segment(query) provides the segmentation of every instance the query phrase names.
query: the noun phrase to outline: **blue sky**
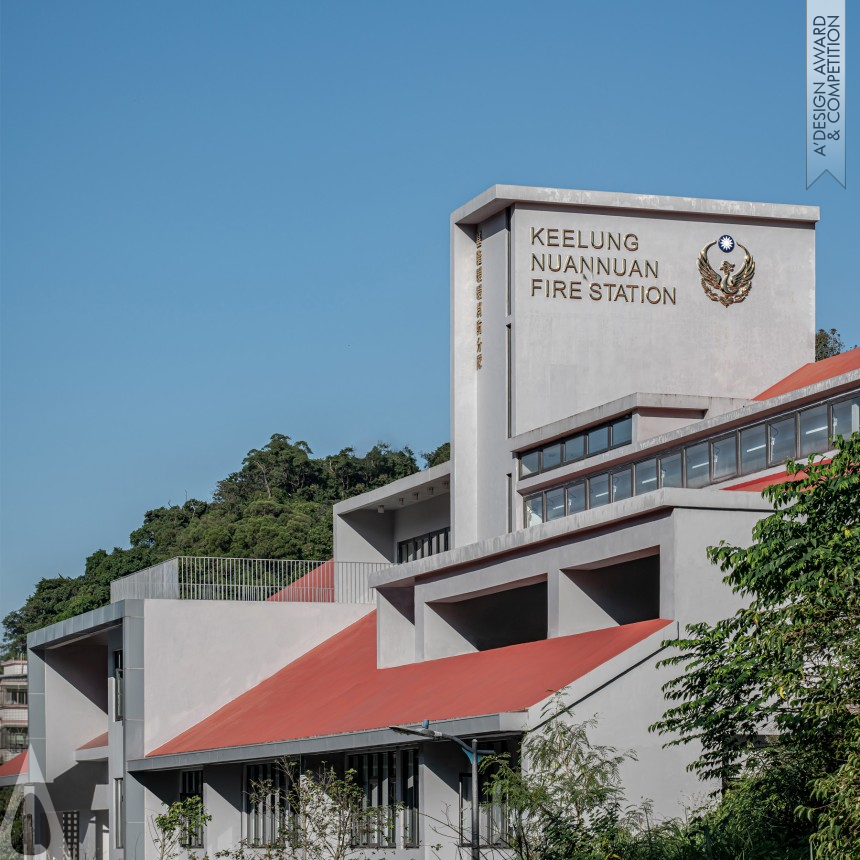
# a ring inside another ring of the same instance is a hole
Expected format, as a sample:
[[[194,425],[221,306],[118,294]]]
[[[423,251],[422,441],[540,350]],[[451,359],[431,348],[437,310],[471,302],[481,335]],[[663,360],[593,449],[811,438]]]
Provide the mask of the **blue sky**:
[[[217,480],[238,468],[245,453],[277,432],[307,441],[318,455],[353,446],[363,451],[379,439],[425,451],[448,439],[448,220],[449,212],[495,182],[821,205],[817,244],[817,324],[837,327],[850,345],[860,342],[860,292],[856,270],[858,187],[851,178],[856,151],[848,128],[848,191],[827,176],[805,190],[805,8],[803,2],[739,2],[347,3],[232,2],[56,3],[33,0],[2,5],[2,612],[16,608],[40,576],[79,575],[88,553],[126,543],[148,508],[210,494]]]

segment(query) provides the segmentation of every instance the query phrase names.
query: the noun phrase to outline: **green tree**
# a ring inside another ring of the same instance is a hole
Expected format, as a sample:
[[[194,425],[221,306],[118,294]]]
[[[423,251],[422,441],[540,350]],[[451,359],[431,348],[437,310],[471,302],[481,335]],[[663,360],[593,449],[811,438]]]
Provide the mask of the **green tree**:
[[[789,482],[764,490],[775,512],[756,524],[751,547],[720,546],[709,549],[709,556],[725,575],[724,581],[747,601],[746,607],[716,624],[699,623],[687,626],[687,636],[677,644],[679,651],[664,663],[683,668],[683,673],[664,688],[673,705],[654,728],[679,735],[670,744],[699,741],[703,748],[693,766],[701,775],[731,781],[763,773],[776,762],[802,762],[806,778],[796,796],[798,811],[811,823],[817,857],[838,860],[860,857],[860,764],[857,747],[860,740],[860,522],[860,432],[847,440],[836,439],[837,452],[830,463],[819,460],[806,465],[788,463]]]
[[[815,341],[815,360],[817,361],[825,359],[841,353],[845,348],[844,344],[838,331],[834,328],[827,330],[821,328],[816,332]]]
[[[555,698],[545,708],[541,727],[524,734],[518,761],[507,755],[489,756],[482,761],[482,770],[487,776],[491,801],[506,811],[507,823],[504,833],[505,845],[517,860],[603,860],[631,841],[630,832],[636,828],[640,819],[638,812],[624,809],[619,768],[625,760],[634,757],[631,752],[620,753],[612,747],[594,744],[588,736],[597,721],[577,723],[568,715],[560,700]]]
[[[201,796],[191,795],[166,807],[165,811],[150,818],[149,824],[151,839],[156,849],[158,860],[172,860],[181,855],[190,835],[195,833],[205,826],[213,817],[206,812]]]
[[[422,452],[421,455],[425,462],[425,468],[429,468],[447,462],[451,459],[451,446],[450,442],[446,442],[429,452]]]

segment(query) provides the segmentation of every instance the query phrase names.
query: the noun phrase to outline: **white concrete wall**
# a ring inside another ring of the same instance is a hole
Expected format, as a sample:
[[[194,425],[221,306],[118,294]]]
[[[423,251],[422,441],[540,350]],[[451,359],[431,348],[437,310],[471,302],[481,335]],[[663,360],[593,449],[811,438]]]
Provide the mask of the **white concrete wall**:
[[[144,626],[145,700],[145,749],[149,752],[166,742],[336,633],[373,610],[373,605],[205,601],[146,600]]]

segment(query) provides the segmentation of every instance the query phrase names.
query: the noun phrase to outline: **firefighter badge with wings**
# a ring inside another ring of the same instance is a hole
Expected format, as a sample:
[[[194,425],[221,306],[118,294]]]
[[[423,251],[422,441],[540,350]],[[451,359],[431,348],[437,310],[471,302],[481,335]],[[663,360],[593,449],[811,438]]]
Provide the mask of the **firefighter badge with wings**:
[[[717,240],[706,245],[700,252],[697,263],[703,289],[710,300],[721,303],[725,307],[744,301],[750,292],[755,271],[755,262],[747,248],[737,242],[730,235],[724,234]],[[725,259],[717,272],[711,265],[708,258],[708,253],[715,244],[725,253],[731,253],[737,247],[743,251],[744,257],[739,270],[735,271],[737,266]]]

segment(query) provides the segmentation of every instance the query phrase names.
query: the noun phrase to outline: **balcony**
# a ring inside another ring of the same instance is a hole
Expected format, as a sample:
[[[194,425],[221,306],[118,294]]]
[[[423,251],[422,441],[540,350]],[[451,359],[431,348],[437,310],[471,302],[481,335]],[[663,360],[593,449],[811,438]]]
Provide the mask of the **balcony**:
[[[180,556],[113,581],[111,585],[111,603],[127,599],[171,599],[373,604],[376,600],[373,590],[368,584],[368,575],[391,565],[384,563],[206,557]]]

